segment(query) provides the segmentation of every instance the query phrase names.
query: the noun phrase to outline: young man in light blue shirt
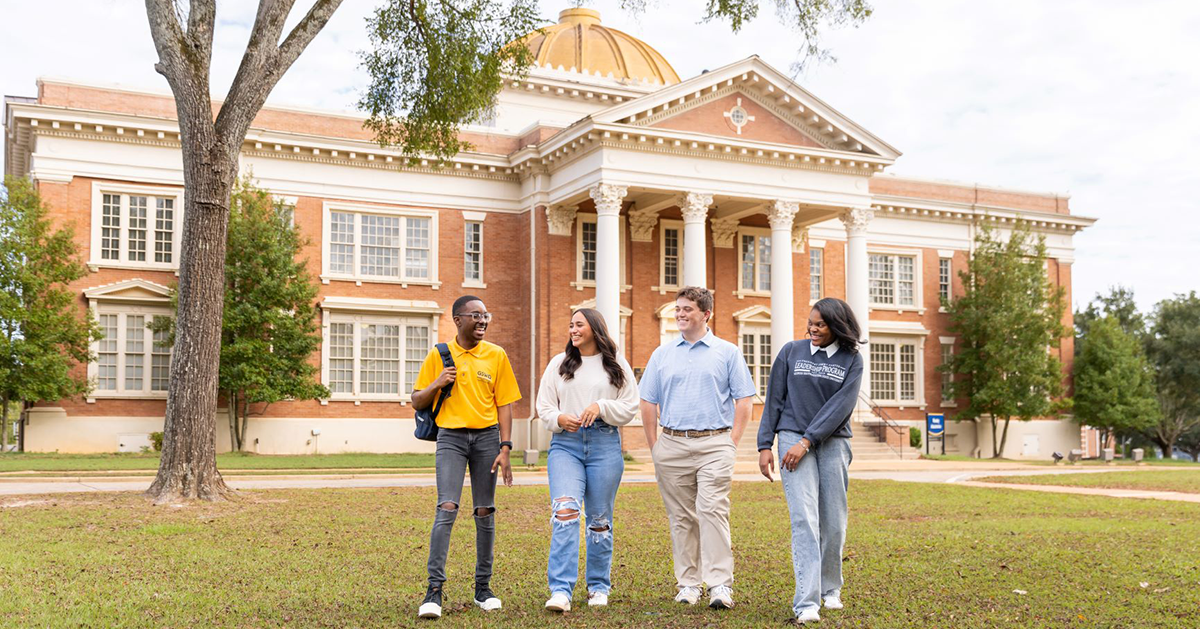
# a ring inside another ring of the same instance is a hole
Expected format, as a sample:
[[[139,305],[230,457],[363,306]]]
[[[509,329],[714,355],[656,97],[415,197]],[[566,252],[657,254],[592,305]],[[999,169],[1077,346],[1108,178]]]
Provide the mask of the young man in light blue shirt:
[[[730,492],[737,445],[750,418],[756,388],[742,354],[734,344],[716,337],[707,326],[713,311],[713,293],[702,287],[685,287],[678,292],[675,315],[682,336],[655,350],[639,382],[641,416],[654,463],[658,487],[669,517],[677,590],[676,601],[694,605],[703,593],[704,584],[709,588],[710,607],[719,609],[732,607],[733,560],[729,526]],[[662,426],[661,439],[657,429]]]

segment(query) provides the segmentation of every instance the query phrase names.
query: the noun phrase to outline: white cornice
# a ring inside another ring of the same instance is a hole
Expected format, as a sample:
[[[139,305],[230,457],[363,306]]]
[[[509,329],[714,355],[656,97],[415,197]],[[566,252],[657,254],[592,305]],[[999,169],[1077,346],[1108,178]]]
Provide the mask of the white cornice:
[[[435,301],[421,300],[381,299],[349,297],[325,296],[320,305],[323,310],[399,314],[440,314],[445,311]]]
[[[959,203],[883,195],[873,195],[872,207],[876,210],[878,217],[959,222],[972,222],[980,220],[991,220],[1002,226],[1014,225],[1020,222],[1025,222],[1038,231],[1053,231],[1073,233],[1093,225],[1098,219],[1074,215],[977,204]]]

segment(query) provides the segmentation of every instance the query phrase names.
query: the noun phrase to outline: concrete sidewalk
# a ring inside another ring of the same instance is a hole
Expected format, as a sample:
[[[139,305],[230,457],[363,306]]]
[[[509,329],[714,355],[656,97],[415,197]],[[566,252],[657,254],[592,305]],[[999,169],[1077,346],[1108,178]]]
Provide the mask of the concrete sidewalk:
[[[1080,474],[1158,469],[1150,466],[1137,468],[1040,466],[1014,462],[968,461],[897,460],[854,462],[849,470],[851,479],[935,483],[952,483],[978,487],[1094,495],[1124,498],[1143,498],[1192,502],[1200,502],[1200,495],[1173,492],[1064,487],[1017,484],[982,483],[972,479],[993,476],[1017,476],[1051,474]],[[434,474],[321,474],[317,475],[250,475],[228,476],[224,479],[230,487],[241,490],[354,488],[432,487],[437,483]],[[154,478],[144,477],[90,477],[19,479],[15,478],[0,479],[0,496],[101,492],[144,492]],[[655,483],[652,465],[631,463],[622,483]],[[734,481],[742,482],[766,482],[755,463],[739,462],[735,467]],[[525,486],[545,485],[547,481],[545,470],[523,471],[514,471],[514,485]],[[777,469],[773,479],[779,481]]]

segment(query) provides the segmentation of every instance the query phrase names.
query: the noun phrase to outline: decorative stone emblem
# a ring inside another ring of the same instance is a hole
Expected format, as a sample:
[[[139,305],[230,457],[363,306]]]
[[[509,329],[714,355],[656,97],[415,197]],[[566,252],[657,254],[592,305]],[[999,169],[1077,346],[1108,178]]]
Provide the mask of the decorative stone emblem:
[[[653,237],[653,232],[658,222],[658,213],[655,211],[648,211],[641,210],[629,212],[629,222],[631,230],[631,241],[638,242],[651,242]]]
[[[732,248],[734,239],[740,222],[737,217],[728,218],[712,219],[710,222],[714,247],[723,248]]]
[[[742,99],[739,97],[736,105],[727,111],[723,112],[723,115],[734,129],[738,135],[742,135],[742,128],[750,122],[755,121],[755,117],[749,114],[747,110],[742,107]]]

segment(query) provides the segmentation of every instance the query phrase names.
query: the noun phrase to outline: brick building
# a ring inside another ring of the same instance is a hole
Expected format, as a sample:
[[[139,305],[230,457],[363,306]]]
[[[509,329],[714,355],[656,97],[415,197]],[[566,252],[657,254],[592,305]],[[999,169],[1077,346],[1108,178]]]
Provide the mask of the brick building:
[[[495,316],[487,337],[507,349],[525,396],[515,410],[517,445],[544,449],[549,439],[532,416],[532,400],[543,366],[564,346],[571,309],[595,305],[620,330],[627,359],[639,370],[657,345],[674,334],[673,293],[680,285],[703,284],[716,291],[715,333],[739,345],[763,387],[774,350],[802,335],[810,303],[824,295],[845,298],[869,325],[869,373],[864,389],[894,422],[922,425],[926,413],[954,413],[936,368],[956,346],[938,299],[962,293],[957,273],[965,267],[978,219],[1029,220],[1050,248],[1049,278],[1070,291],[1074,233],[1094,221],[1070,214],[1065,196],[896,177],[884,172],[901,153],[754,56],[682,81],[663,57],[642,41],[603,26],[592,9],[568,9],[556,24],[528,40],[539,62],[526,79],[505,85],[490,123],[463,129],[473,147],[444,165],[405,162],[397,152],[377,146],[357,115],[268,106],[256,119],[242,149],[241,169],[294,208],[295,221],[311,242],[303,253],[319,282],[324,342],[318,356],[322,380],[333,392],[329,400],[275,403],[248,424],[249,448],[262,453],[429,450],[413,438],[409,394],[420,362],[432,344],[453,335],[449,306],[461,294],[478,294]],[[144,326],[156,316],[169,316],[168,288],[175,279],[184,204],[178,127],[170,95],[43,78],[36,97],[5,100],[7,173],[33,177],[58,224],[71,224],[91,273],[75,284],[81,309],[90,308],[106,333],[86,370],[96,385],[89,396],[32,409],[25,442],[31,451],[134,451],[162,426],[170,358]],[[1080,446],[1081,430],[1067,419],[1048,418],[1013,427],[1005,455],[1037,457]],[[947,451],[990,454],[990,433],[983,424],[949,422]],[[1069,373],[1074,348],[1069,337],[1058,350]],[[636,427],[624,434],[631,450],[644,440]],[[228,449],[229,436],[218,424],[218,443]]]

